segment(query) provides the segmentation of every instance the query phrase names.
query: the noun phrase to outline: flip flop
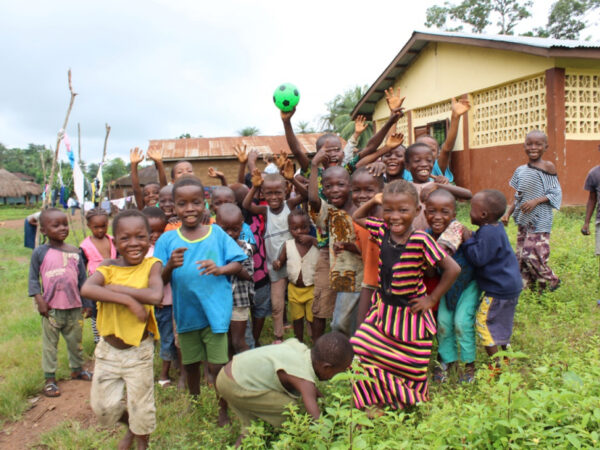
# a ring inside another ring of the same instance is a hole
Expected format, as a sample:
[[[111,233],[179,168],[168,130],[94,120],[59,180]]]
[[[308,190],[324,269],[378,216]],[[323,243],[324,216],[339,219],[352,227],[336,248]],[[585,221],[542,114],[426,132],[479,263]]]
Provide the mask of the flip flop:
[[[82,370],[76,373],[71,373],[71,379],[76,380],[90,381],[92,380],[93,374],[90,372],[86,370]]]
[[[45,385],[43,392],[46,397],[57,397],[61,395],[61,393],[56,383],[50,382]]]
[[[167,379],[168,380],[158,380],[158,382],[159,386],[163,388],[170,387],[172,383],[171,384],[171,380]]]

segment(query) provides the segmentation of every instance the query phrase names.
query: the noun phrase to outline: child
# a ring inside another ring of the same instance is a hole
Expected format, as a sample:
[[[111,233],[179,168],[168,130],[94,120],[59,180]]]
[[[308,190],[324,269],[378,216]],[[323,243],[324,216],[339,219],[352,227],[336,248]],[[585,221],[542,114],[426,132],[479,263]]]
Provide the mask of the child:
[[[541,159],[548,147],[547,138],[543,131],[535,130],[527,134],[524,146],[528,161],[526,165],[519,166],[515,171],[509,185],[516,190],[514,203],[502,218],[503,223],[508,224],[509,219],[512,214],[518,226],[517,245],[517,256],[525,288],[534,288],[536,282],[540,292],[547,288],[552,292],[560,286],[560,280],[548,265],[550,250],[549,244],[553,218],[553,208],[559,210],[562,198],[562,192],[553,162]]]
[[[413,222],[420,209],[417,191],[410,182],[399,180],[386,185],[382,194],[378,194],[358,208],[354,214],[355,221],[368,229],[380,245],[379,284],[366,320],[361,324],[351,341],[362,366],[362,370],[369,380],[356,382],[353,389],[355,407],[363,408],[371,405],[378,408],[388,405],[395,409],[428,400],[427,369],[432,349],[432,338],[436,331],[435,319],[431,310],[448,290],[461,271],[453,259],[445,254],[428,234],[414,229]],[[442,272],[440,282],[432,292],[427,295],[423,279],[427,265],[438,267]],[[383,205],[383,220],[375,218],[366,218],[366,213],[379,203]]]
[[[273,268],[278,271],[282,266],[287,266],[288,280],[288,296],[290,313],[293,323],[294,333],[299,342],[303,342],[304,332],[304,317],[311,327],[313,319],[312,311],[315,269],[320,254],[316,246],[316,238],[312,238],[312,242],[307,243],[305,237],[310,232],[310,220],[307,214],[300,209],[294,209],[288,216],[289,231],[293,239],[287,240],[277,260],[273,261]]]
[[[216,186],[211,193],[211,203],[210,208],[213,218],[216,218],[220,206],[224,204],[237,204],[235,193],[229,186]],[[256,246],[256,242],[251,229],[247,223],[243,222],[239,238],[253,246],[253,250]]]
[[[238,206],[233,203],[225,203],[220,206],[217,211],[216,222],[238,245],[248,257],[242,263],[242,268],[237,274],[232,277],[233,309],[230,326],[230,330],[233,349],[233,353],[237,354],[249,349],[245,339],[245,334],[251,305],[253,300],[254,292],[253,273],[254,275],[253,260],[253,250],[251,245],[240,238],[243,223],[243,216],[241,211]]]
[[[465,365],[465,369],[460,378],[461,382],[474,382],[476,349],[475,328],[475,314],[479,304],[480,292],[474,277],[473,268],[465,258],[462,244],[462,231],[465,226],[456,220],[456,200],[451,193],[443,189],[436,189],[428,197],[425,203],[425,215],[430,228],[429,232],[441,248],[451,255],[461,268],[461,272],[458,278],[442,298],[440,302],[437,316],[438,324],[438,351],[442,364],[442,369],[434,373],[434,380],[442,382],[447,379],[446,369],[455,365],[458,358],[458,350],[460,347],[460,359]]]
[[[156,424],[153,382],[153,369],[154,341],[159,338],[153,305],[159,305],[163,296],[163,285],[161,277],[162,263],[156,258],[145,258],[150,244],[150,230],[148,221],[142,213],[136,210],[127,210],[117,215],[113,221],[113,229],[116,244],[120,257],[104,261],[82,287],[82,294],[98,302],[98,329],[102,338],[95,349],[95,365],[96,375],[92,383],[90,404],[102,426],[110,426],[120,421],[128,426],[127,433],[119,444],[119,448],[129,448],[136,440],[138,449],[147,448],[150,434],[155,428]],[[123,401],[125,387],[127,392],[127,401]]]
[[[589,192],[588,199],[586,206],[586,212],[583,226],[581,230],[581,233],[586,236],[590,234],[589,228],[589,224],[594,211],[600,198],[598,194],[600,191],[600,165],[599,165],[590,170],[585,180],[584,189]],[[595,252],[596,256],[600,256],[600,207],[598,207],[595,222]],[[599,277],[600,275],[600,264],[599,266]],[[600,305],[600,301],[598,301],[598,305]]]
[[[38,311],[42,317],[42,367],[45,378],[44,394],[48,397],[60,397],[60,391],[56,383],[57,349],[60,334],[62,334],[67,346],[72,378],[88,381],[92,380],[92,374],[83,369],[82,334],[82,319],[91,313],[91,303],[80,296],[80,289],[86,279],[86,269],[78,249],[64,242],[69,233],[68,217],[60,210],[53,207],[42,211],[39,220],[40,230],[48,239],[48,243],[38,246],[32,253],[29,275],[28,291],[30,296],[34,297]]]
[[[474,268],[474,275],[479,287],[484,293],[476,315],[476,328],[488,355],[492,356],[498,352],[498,345],[506,349],[512,334],[514,314],[523,285],[516,256],[510,245],[503,225],[498,222],[506,210],[506,200],[503,194],[496,190],[485,190],[477,193],[471,200],[471,223],[480,227],[469,239],[470,232],[467,228],[463,229],[463,238],[468,238],[463,244],[466,259]]]
[[[172,191],[172,185],[166,185],[160,189],[159,194],[158,201],[159,207],[165,215],[168,222],[177,221],[177,218],[174,212],[174,207]]]
[[[157,241],[154,255],[164,263],[163,278],[164,282],[171,282],[173,296],[174,312],[184,368],[186,372],[189,392],[194,396],[198,396],[200,392],[200,361],[207,361],[209,374],[215,377],[222,366],[228,361],[227,336],[233,307],[232,288],[229,276],[237,274],[241,269],[240,262],[248,258],[234,240],[229,237],[219,226],[202,224],[205,211],[203,184],[196,177],[186,176],[181,178],[174,184],[173,191],[176,213],[182,222],[181,228],[164,233]],[[219,424],[224,425],[226,421],[226,404],[220,401]]]
[[[138,164],[144,160],[143,151],[136,147],[130,151],[131,173],[132,188],[138,209],[141,210],[145,207],[152,206],[157,206],[158,202],[159,191],[161,187],[167,184],[166,178],[164,174],[164,169],[160,152],[155,150],[149,150],[146,156],[154,161],[159,175],[160,183],[154,182],[147,183],[142,189],[140,185],[138,170]]]
[[[109,218],[108,214],[103,208],[96,208],[89,210],[86,214],[87,227],[92,231],[92,235],[85,238],[80,245],[80,250],[84,263],[87,268],[87,276],[92,275],[104,259],[114,259],[117,255],[116,248],[113,241],[113,237],[107,234]],[[99,340],[99,336],[96,325],[96,320],[97,312],[94,304],[91,316],[91,321],[94,338],[94,342],[97,344]]]
[[[235,356],[218,375],[216,387],[218,391],[227,401],[241,423],[241,432],[235,446],[239,446],[253,419],[261,419],[276,427],[280,427],[286,418],[284,414],[289,404],[295,402],[301,397],[307,412],[316,420],[320,415],[317,399],[321,395],[316,386],[317,381],[330,379],[336,374],[344,371],[351,365],[353,354],[352,348],[345,335],[337,332],[331,332],[318,339],[312,349],[294,339],[289,339],[280,345],[270,345],[248,351]]]
[[[274,343],[281,343],[283,338],[283,322],[286,282],[287,274],[284,267],[274,270],[273,263],[277,258],[284,243],[291,238],[287,218],[291,211],[302,201],[302,197],[296,197],[285,200],[285,193],[287,184],[284,178],[279,174],[265,174],[263,179],[261,174],[256,168],[252,177],[252,187],[244,199],[243,206],[253,214],[260,215],[265,219],[265,225],[264,240],[271,287],[271,303],[274,333]],[[266,199],[267,205],[257,205],[252,201],[259,188]]]

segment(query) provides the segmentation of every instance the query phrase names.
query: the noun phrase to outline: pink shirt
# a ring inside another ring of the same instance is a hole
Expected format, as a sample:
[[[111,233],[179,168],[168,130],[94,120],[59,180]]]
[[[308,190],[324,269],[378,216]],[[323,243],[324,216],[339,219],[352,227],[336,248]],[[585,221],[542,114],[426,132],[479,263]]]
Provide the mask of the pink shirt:
[[[43,290],[43,298],[52,309],[70,309],[83,306],[82,305],[78,284],[80,255],[77,253],[72,253],[50,248],[47,252],[41,264],[40,268]]]
[[[83,250],[88,261],[87,267],[88,275],[92,275],[96,271],[97,267],[101,264],[104,259],[100,253],[97,248],[93,243],[90,236],[88,236],[81,242],[80,247]],[[110,259],[114,259],[117,257],[117,253],[116,248],[114,244],[113,237],[107,234],[106,236],[109,240],[110,244]]]

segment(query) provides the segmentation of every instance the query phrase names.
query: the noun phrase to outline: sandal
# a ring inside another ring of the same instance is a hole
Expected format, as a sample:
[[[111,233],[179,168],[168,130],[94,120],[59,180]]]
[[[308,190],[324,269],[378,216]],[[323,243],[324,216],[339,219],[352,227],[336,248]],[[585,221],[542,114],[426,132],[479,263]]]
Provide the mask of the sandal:
[[[93,374],[90,372],[86,370],[82,370],[78,372],[72,372],[71,375],[71,379],[75,380],[92,381]]]
[[[46,397],[58,397],[62,394],[61,393],[56,383],[52,382],[48,382],[45,386],[43,392]]]
[[[447,372],[440,367],[436,367],[434,370],[433,375],[433,381],[437,383],[444,383],[448,381],[448,379]]]
[[[283,340],[281,339],[275,339],[272,343],[272,345],[278,345],[283,343]]]
[[[163,388],[170,387],[171,385],[172,384],[170,379],[166,379],[164,380],[158,380],[158,382],[159,386]]]

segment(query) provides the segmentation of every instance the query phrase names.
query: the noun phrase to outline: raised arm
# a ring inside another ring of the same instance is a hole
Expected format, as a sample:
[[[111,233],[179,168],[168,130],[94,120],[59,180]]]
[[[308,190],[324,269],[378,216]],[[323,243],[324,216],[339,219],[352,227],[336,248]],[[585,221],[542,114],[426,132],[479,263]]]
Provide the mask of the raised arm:
[[[208,176],[211,178],[215,178],[220,180],[222,186],[228,186],[225,176],[223,172],[219,171],[212,167],[208,167]]]
[[[366,229],[366,221],[368,217],[371,210],[376,207],[382,204],[382,193],[378,193],[373,197],[358,208],[357,208],[352,216],[353,219],[356,223]]]
[[[440,153],[437,160],[438,166],[443,174],[444,174],[449,165],[450,155],[454,147],[458,132],[459,123],[462,116],[469,111],[470,107],[469,101],[465,99],[461,99],[457,100],[452,97],[452,110],[450,123],[448,133],[445,141],[442,146]]]
[[[246,169],[248,158],[248,154],[246,150],[246,145],[242,146],[237,144],[234,148],[234,152],[239,161],[238,178],[238,183],[245,184],[245,179]]]
[[[308,157],[302,148],[300,143],[295,135],[291,122],[291,118],[295,112],[295,107],[292,111],[288,112],[281,112],[281,118],[283,122],[286,139],[289,147],[291,151],[294,155],[300,166],[304,171],[309,167],[310,161]]]
[[[252,174],[252,187],[246,195],[242,203],[242,207],[250,212],[255,215],[261,215],[266,218],[267,212],[267,207],[263,205],[257,205],[252,202],[261,185],[263,181],[262,176],[258,169],[254,169],[254,171]]]
[[[357,168],[370,164],[378,160],[382,156],[403,143],[404,139],[404,135],[401,133],[394,133],[388,137],[387,141],[385,145],[374,152],[366,156],[362,157],[356,165]]]
[[[156,305],[160,304],[163,298],[163,286],[164,288],[162,277],[162,263],[157,261],[152,267],[149,276],[147,288],[132,288],[132,287],[114,284],[104,286],[111,291],[128,295],[132,297],[140,303],[145,304]]]
[[[168,183],[166,174],[162,158],[162,152],[157,149],[147,150],[147,157],[154,161],[159,177],[159,181],[161,188],[167,185]]]
[[[139,163],[144,160],[144,156],[142,151],[137,147],[130,150],[131,174],[132,187],[137,207],[139,210],[143,210],[145,206],[144,203],[142,190],[139,182],[138,167]]]
[[[282,176],[296,188],[297,196],[287,200],[288,207],[292,209],[302,202],[308,199],[308,192],[306,188],[299,182],[295,179],[294,172],[294,167],[293,162],[286,158],[280,169]]]
[[[319,195],[318,183],[318,179],[319,165],[323,163],[328,160],[328,156],[322,148],[313,158],[311,162],[311,167],[309,180],[308,193],[308,199],[309,205],[312,210],[316,212],[320,211],[321,205],[321,199]]]

